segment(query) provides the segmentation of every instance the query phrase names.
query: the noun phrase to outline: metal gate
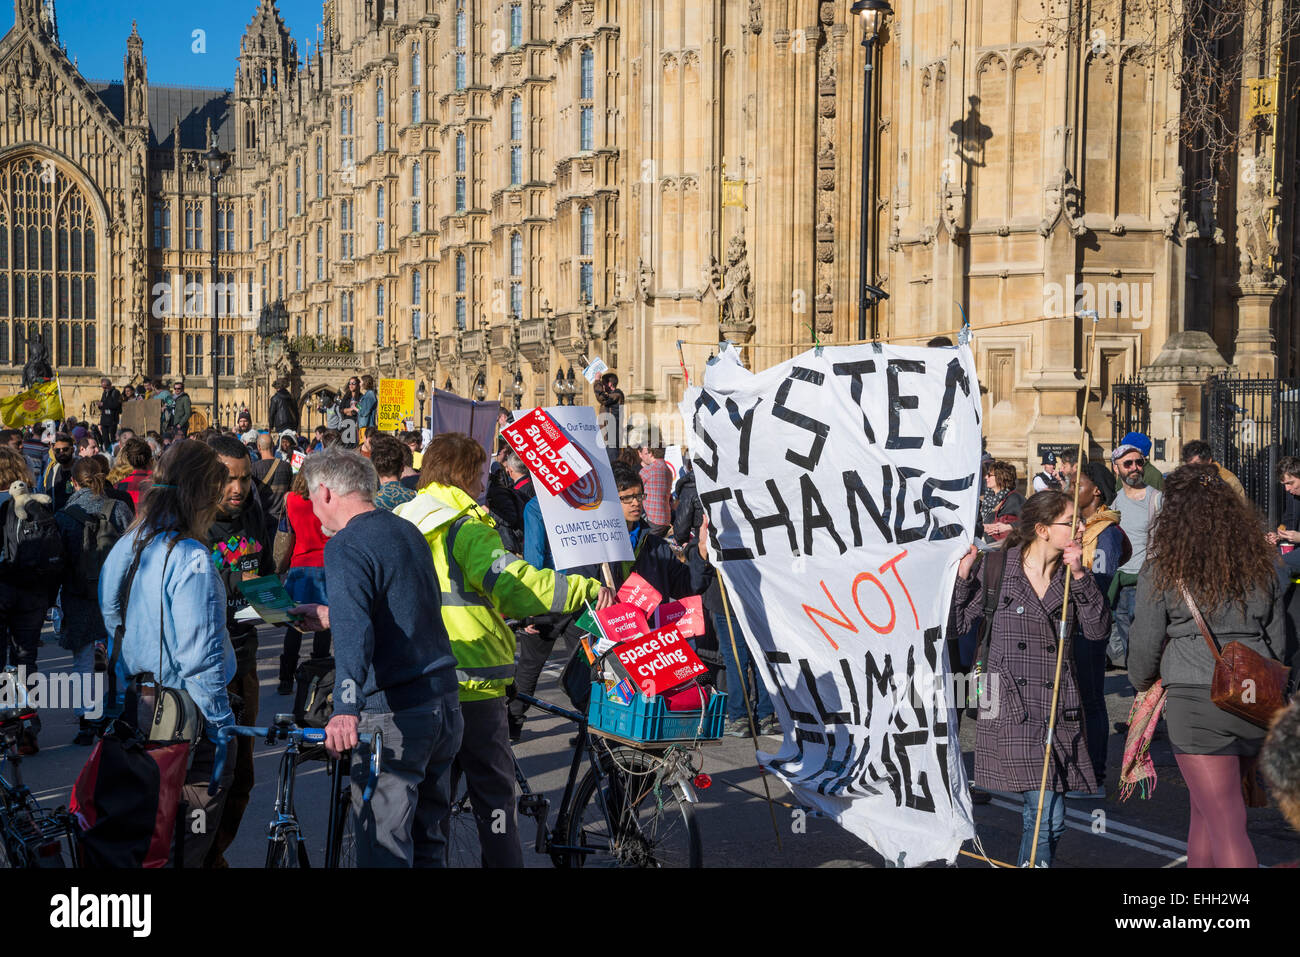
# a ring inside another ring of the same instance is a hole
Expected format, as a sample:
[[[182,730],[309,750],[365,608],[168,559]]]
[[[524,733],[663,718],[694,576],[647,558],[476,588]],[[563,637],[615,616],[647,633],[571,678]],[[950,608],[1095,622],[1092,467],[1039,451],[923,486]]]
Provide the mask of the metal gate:
[[[1277,463],[1281,457],[1300,455],[1300,379],[1283,379],[1260,377],[1225,377],[1212,378],[1203,388],[1202,415],[1202,438],[1210,444],[1216,461],[1239,477],[1248,498],[1268,514],[1270,527],[1276,526],[1282,503],[1282,489],[1277,479]]]
[[[1131,431],[1150,435],[1150,403],[1146,384],[1138,376],[1126,379],[1121,379],[1110,386],[1112,429],[1111,449],[1118,446],[1122,437]]]

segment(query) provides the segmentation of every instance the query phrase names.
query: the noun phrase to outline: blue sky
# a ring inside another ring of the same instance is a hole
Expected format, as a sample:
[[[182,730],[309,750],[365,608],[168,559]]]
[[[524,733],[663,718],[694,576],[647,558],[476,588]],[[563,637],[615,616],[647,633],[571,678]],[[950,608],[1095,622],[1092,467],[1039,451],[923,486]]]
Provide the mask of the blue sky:
[[[168,0],[55,0],[60,39],[69,58],[77,61],[81,74],[89,79],[121,81],[127,39],[134,18],[142,39],[151,84],[230,88],[233,84],[240,37],[258,7],[258,0],[210,0],[203,4],[184,4]],[[321,0],[279,0],[277,7],[298,47],[300,57],[305,57],[307,39],[314,50],[322,9]],[[0,0],[0,35],[12,28],[14,17],[12,0]],[[193,53],[193,30],[205,30],[206,53]]]

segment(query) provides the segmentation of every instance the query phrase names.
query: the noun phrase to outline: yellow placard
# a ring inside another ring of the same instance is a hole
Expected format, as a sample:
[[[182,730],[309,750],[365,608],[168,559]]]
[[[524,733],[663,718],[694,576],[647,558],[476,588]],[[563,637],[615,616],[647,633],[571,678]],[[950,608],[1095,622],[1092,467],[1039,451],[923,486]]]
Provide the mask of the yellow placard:
[[[722,184],[722,207],[732,207],[745,208],[744,192],[745,180],[733,180],[723,179]]]
[[[393,432],[403,425],[404,420],[416,417],[415,396],[415,381],[402,379],[380,379],[378,384],[377,427],[380,431]]]
[[[57,379],[35,384],[25,391],[0,399],[0,415],[6,427],[13,428],[35,425],[47,420],[61,421],[65,416]]]

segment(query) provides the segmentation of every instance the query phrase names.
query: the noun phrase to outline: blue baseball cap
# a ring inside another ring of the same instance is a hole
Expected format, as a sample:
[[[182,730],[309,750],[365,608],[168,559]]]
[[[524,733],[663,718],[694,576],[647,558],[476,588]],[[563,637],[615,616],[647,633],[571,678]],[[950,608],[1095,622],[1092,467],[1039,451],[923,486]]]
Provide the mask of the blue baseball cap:
[[[1124,445],[1131,446],[1140,452],[1144,457],[1149,456],[1152,444],[1150,439],[1142,433],[1138,432],[1129,432],[1121,439],[1120,446]]]

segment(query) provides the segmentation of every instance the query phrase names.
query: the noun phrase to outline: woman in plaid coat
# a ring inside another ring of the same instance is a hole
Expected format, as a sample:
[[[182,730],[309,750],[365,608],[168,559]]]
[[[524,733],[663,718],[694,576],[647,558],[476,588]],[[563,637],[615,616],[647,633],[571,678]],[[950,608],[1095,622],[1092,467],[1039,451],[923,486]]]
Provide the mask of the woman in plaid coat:
[[[1005,542],[1005,561],[986,660],[990,699],[981,698],[975,761],[975,785],[984,789],[1020,792],[1023,798],[1023,831],[1019,859],[1023,866],[1030,858],[1048,719],[1052,701],[1059,628],[1066,573],[1072,576],[1066,634],[1074,636],[1080,627],[1084,640],[1107,641],[1112,623],[1109,608],[1090,571],[1082,567],[1080,543],[1070,538],[1074,508],[1071,496],[1054,490],[1034,494],[1026,503],[1018,523]],[[1097,789],[1084,737],[1082,706],[1071,653],[1065,650],[1049,774],[1035,863],[1048,867],[1065,825],[1064,791]],[[969,629],[981,615],[986,559],[974,575],[975,546],[959,564],[954,600],[957,629]]]

